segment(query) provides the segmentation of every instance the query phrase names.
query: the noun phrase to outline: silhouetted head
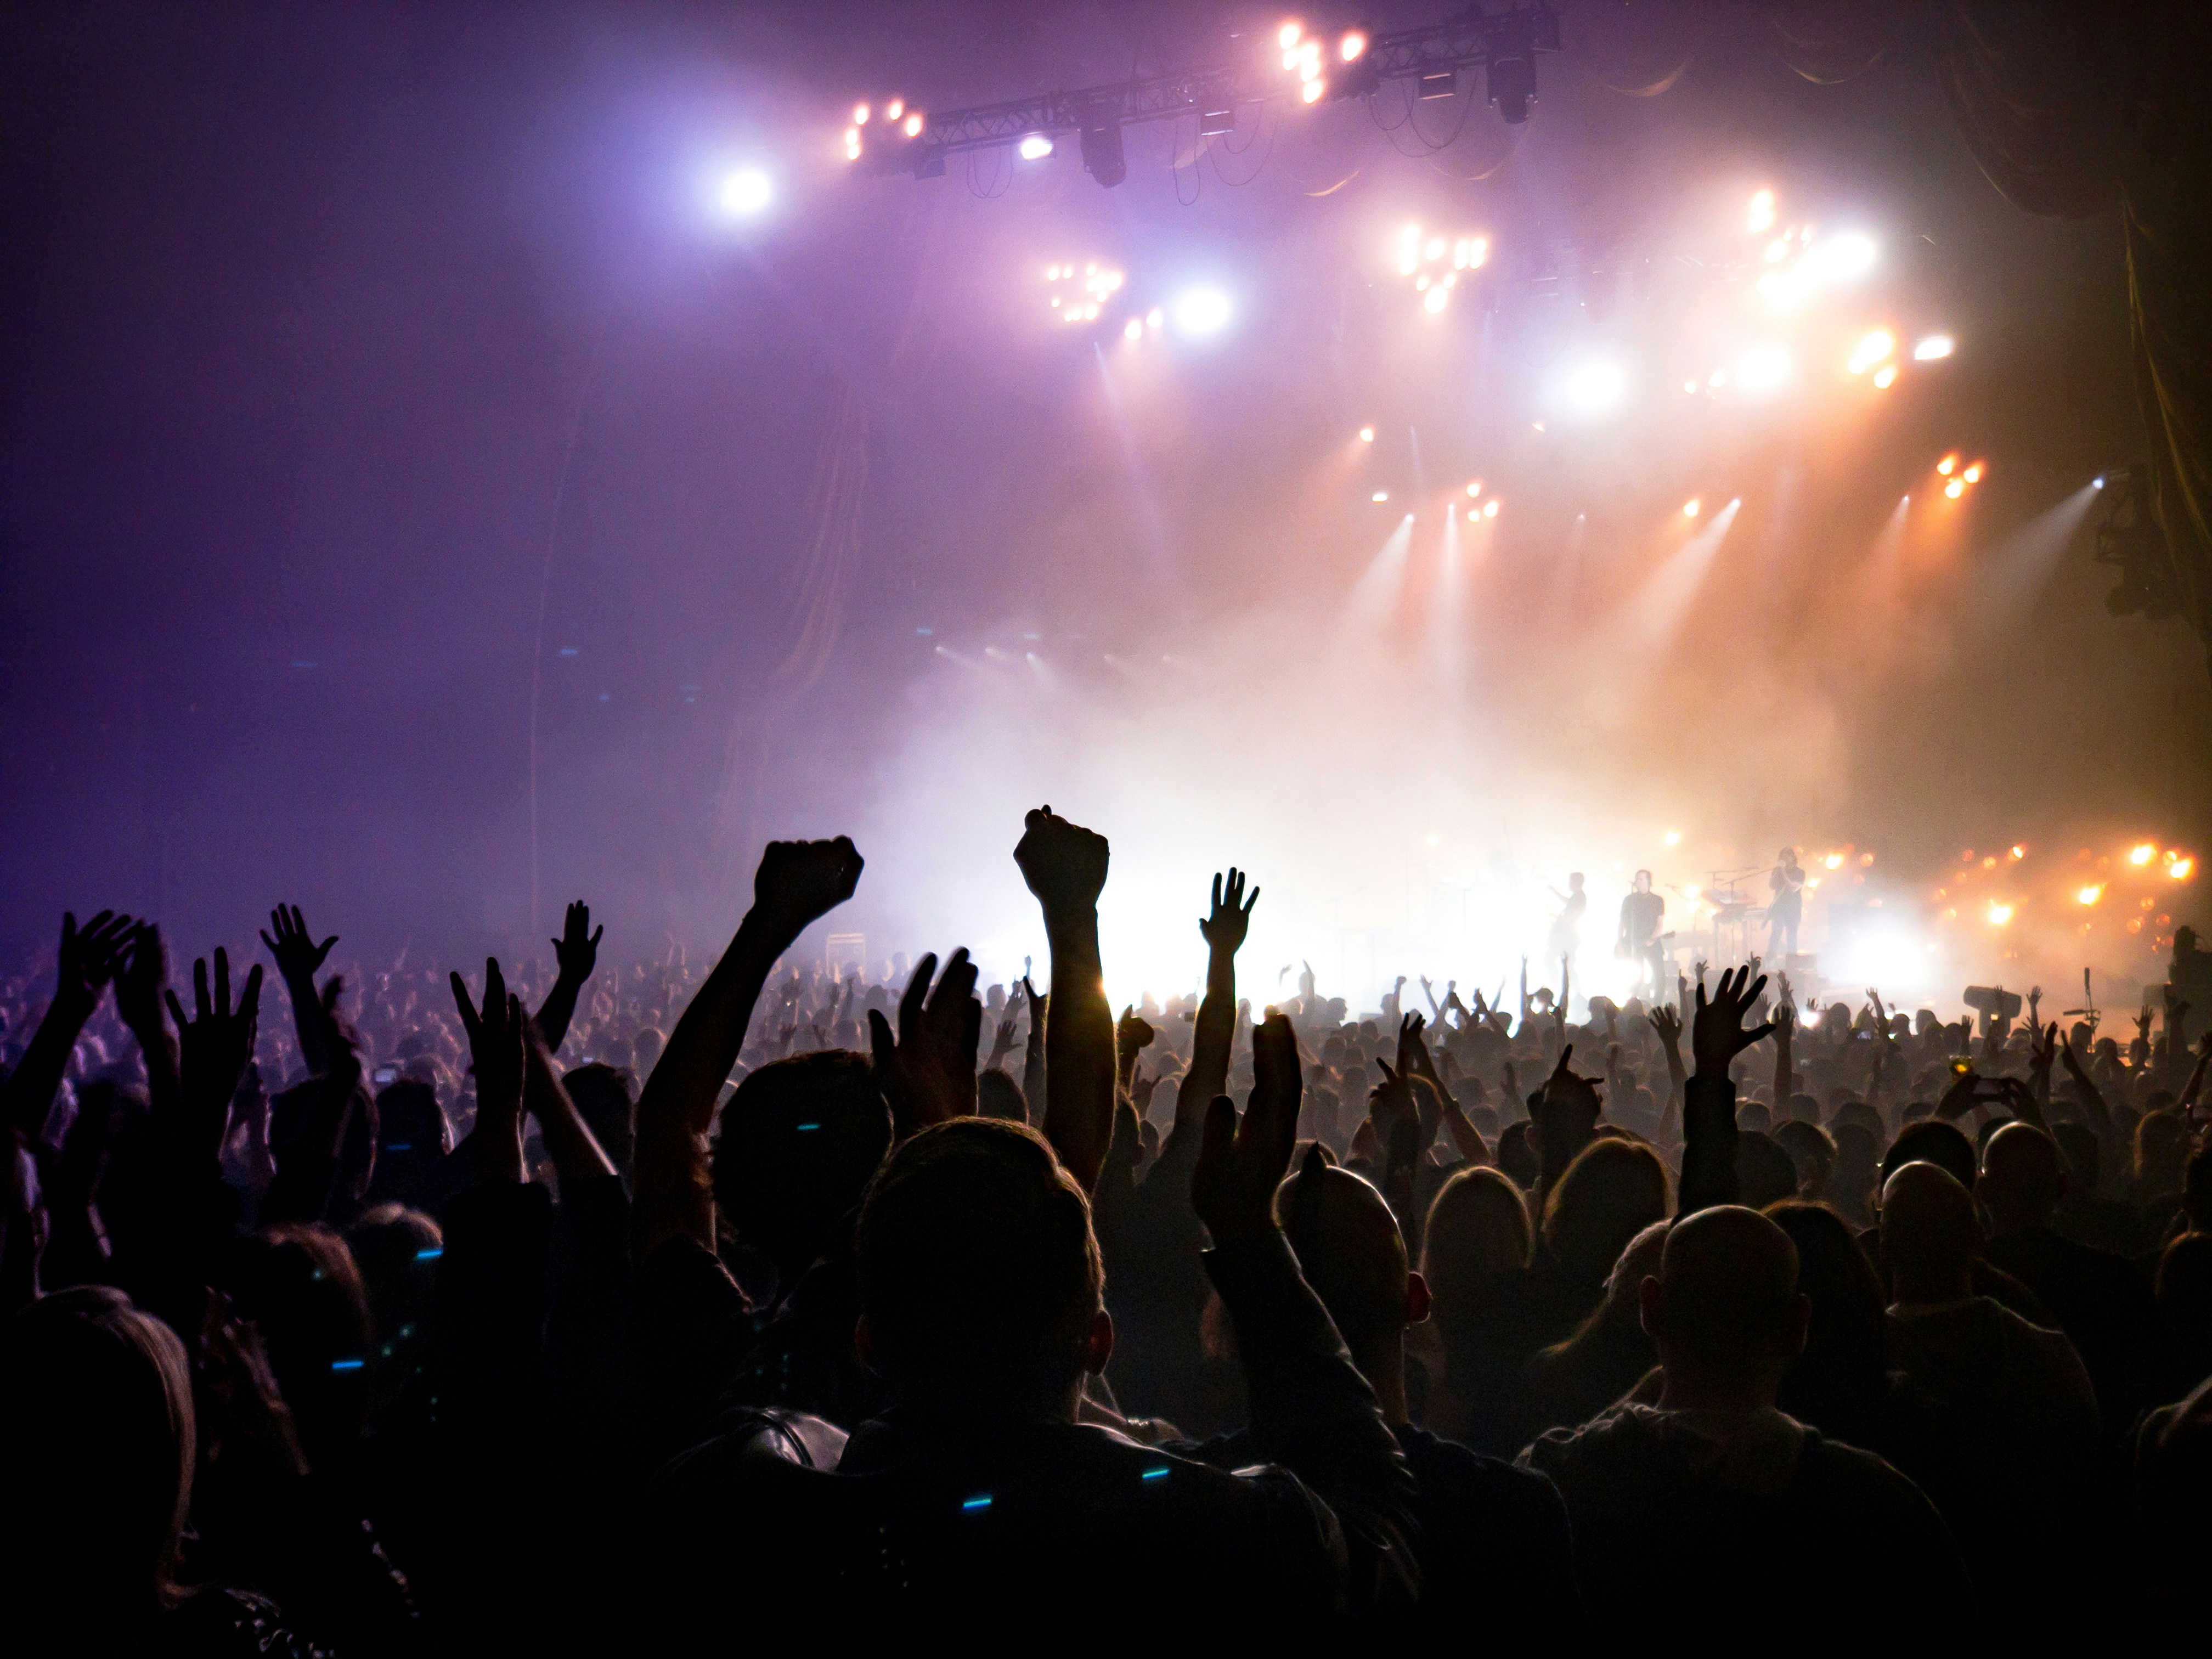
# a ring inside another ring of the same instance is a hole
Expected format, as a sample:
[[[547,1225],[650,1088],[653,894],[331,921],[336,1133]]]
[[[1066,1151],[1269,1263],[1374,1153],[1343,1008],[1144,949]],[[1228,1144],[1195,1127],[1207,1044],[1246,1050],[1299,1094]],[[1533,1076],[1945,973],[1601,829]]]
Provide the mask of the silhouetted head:
[[[1487,1306],[1497,1282],[1527,1266],[1532,1245],[1531,1228],[1522,1190],[1497,1169],[1480,1166],[1458,1171],[1446,1182],[1430,1206],[1425,1232],[1422,1273],[1434,1298],[1439,1319],[1452,1327]]]
[[[0,1420],[9,1425],[6,1500],[0,1512],[0,1583],[21,1620],[42,1606],[49,1617],[118,1621],[155,1613],[170,1593],[193,1481],[196,1431],[191,1377],[184,1347],[169,1328],[112,1288],[80,1285],[29,1303],[6,1322],[0,1342]]]
[[[2164,1194],[2182,1191],[2190,1148],[2188,1128],[2178,1114],[2162,1110],[2150,1110],[2136,1125],[2133,1150],[2136,1181],[2145,1194]]]
[[[2065,1194],[2067,1182],[2063,1158],[2055,1139],[2031,1124],[2016,1121],[2002,1126],[1985,1145],[1977,1192],[1998,1233],[2046,1225]]]
[[[904,1400],[935,1413],[1070,1419],[1085,1374],[1103,1370],[1112,1349],[1112,1325],[1103,1307],[1103,1271],[1085,1196],[1039,1134],[1024,1126],[969,1116],[927,1128],[903,1142],[883,1164],[866,1194],[855,1236],[863,1313],[856,1340],[862,1356]]]
[[[1399,1340],[1406,1326],[1427,1317],[1430,1291],[1419,1273],[1411,1273],[1404,1239],[1394,1214],[1378,1191],[1359,1175],[1331,1165],[1318,1146],[1310,1147],[1294,1174],[1281,1183],[1275,1194],[1274,1214],[1298,1261],[1302,1273],[1323,1304],[1356,1358]]]
[[[1545,1206],[1542,1231],[1545,1244],[1554,1260],[1576,1282],[1599,1283],[1607,1275],[1624,1248],[1642,1229],[1669,1214],[1669,1189],[1667,1167],[1652,1149],[1639,1143],[1607,1136],[1591,1141],[1567,1168],[1550,1194]]]
[[[982,1073],[977,1079],[978,1114],[983,1116],[1019,1122],[1027,1121],[1027,1107],[1018,1083],[1003,1068],[994,1066]]]
[[[227,1286],[240,1316],[254,1322],[312,1467],[337,1468],[358,1441],[366,1422],[371,1325],[367,1288],[346,1240],[325,1225],[291,1224],[268,1228],[235,1242],[229,1259]]]
[[[1804,1347],[1810,1308],[1798,1290],[1799,1265],[1796,1248],[1786,1231],[1760,1213],[1737,1205],[1704,1209],[1676,1222],[1668,1233],[1657,1276],[1644,1280],[1640,1295],[1642,1323],[1658,1347],[1668,1404],[1747,1406],[1771,1405],[1779,1382]]]
[[[1929,1163],[1951,1175],[1963,1187],[1970,1188],[1978,1177],[1978,1161],[1973,1143],[1956,1127],[1941,1120],[1930,1119],[1906,1126],[1890,1146],[1881,1162],[1881,1175],[1885,1187],[1891,1177],[1908,1163]]]
[[[1906,1304],[1933,1304],[1955,1300],[1972,1294],[1972,1263],[1981,1245],[1981,1233],[1971,1193],[1953,1175],[1933,1164],[1911,1161],[1890,1175],[1882,1189],[1880,1241],[1881,1258],[1892,1274],[1896,1301]]]
[[[1735,1161],[1740,1198],[1747,1206],[1761,1208],[1797,1195],[1801,1186],[1797,1166],[1789,1154],[1771,1135],[1758,1130],[1747,1130],[1739,1136]]]
[[[1647,869],[1639,869],[1633,876],[1633,890],[1640,894],[1651,892],[1653,884],[1652,872]]]
[[[429,1215],[397,1203],[386,1203],[368,1210],[347,1231],[346,1240],[360,1273],[370,1313],[373,1334],[379,1351],[410,1344],[427,1328],[443,1245],[441,1228]]]
[[[775,1060],[747,1075],[722,1109],[712,1156],[712,1177],[716,1202],[739,1237],[774,1261],[787,1288],[822,1255],[832,1250],[892,1141],[890,1111],[866,1057],[844,1050],[824,1050]]]
[[[618,1174],[629,1179],[634,1156],[634,1129],[636,1089],[634,1075],[625,1069],[604,1063],[589,1063],[565,1071],[561,1079],[574,1104]]]
[[[2178,1375],[2183,1377],[2212,1377],[2212,1232],[2189,1232],[2172,1241],[2161,1254],[2155,1278],[2156,1298]]]
[[[1571,891],[1579,892],[1583,890],[1585,884],[1584,872],[1574,872],[1570,874],[1568,878]]]

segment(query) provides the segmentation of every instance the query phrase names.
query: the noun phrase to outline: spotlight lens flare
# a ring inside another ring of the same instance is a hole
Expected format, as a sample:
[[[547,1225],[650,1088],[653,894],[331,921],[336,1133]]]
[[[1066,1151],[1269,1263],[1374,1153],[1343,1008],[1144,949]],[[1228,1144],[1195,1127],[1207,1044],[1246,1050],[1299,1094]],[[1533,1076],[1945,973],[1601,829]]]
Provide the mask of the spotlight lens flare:
[[[2081,887],[2076,894],[2077,902],[2083,906],[2093,906],[2100,901],[2105,890],[2101,884],[2091,884]]]
[[[1891,387],[1898,379],[1899,371],[1895,364],[1889,364],[1878,370],[1874,378],[1873,383],[1878,389],[1886,391]]]
[[[1946,456],[1937,463],[1936,469],[1939,474],[1948,477],[1956,470],[1958,464],[1958,457],[1954,454]]]
[[[1596,413],[1619,405],[1626,391],[1626,374],[1619,367],[1612,363],[1596,362],[1582,365],[1571,374],[1565,385],[1568,401],[1577,409],[1586,413]]]
[[[907,115],[902,125],[902,130],[909,138],[918,137],[923,129],[924,118],[921,112],[915,112]]]
[[[1923,337],[1915,345],[1912,355],[1915,361],[1928,362],[1947,358],[1953,355],[1955,346],[1953,337],[1946,334],[1934,334]]]
[[[1778,344],[1758,347],[1746,354],[1737,366],[1737,379],[1747,390],[1759,392],[1774,389],[1788,378],[1791,366],[1789,354]]]
[[[1230,322],[1233,310],[1228,296],[1217,289],[1201,289],[1185,293],[1174,305],[1174,317],[1178,327],[1187,334],[1208,335],[1219,331]]]
[[[1343,62],[1351,63],[1356,61],[1364,54],[1369,42],[1363,31],[1354,30],[1347,33],[1340,42],[1340,55]]]
[[[1500,503],[1494,496],[1485,503],[1482,510],[1485,517],[1493,519],[1498,515]]]
[[[1700,499],[1693,497],[1685,503],[1681,510],[1684,516],[1694,520],[1700,514],[1702,504]]]
[[[1322,83],[1317,79],[1310,79],[1304,82],[1301,93],[1302,101],[1310,104],[1318,101],[1322,94],[1323,88]]]
[[[2008,923],[2014,917],[2015,908],[2013,905],[1999,902],[1992,902],[1988,907],[1986,914],[1988,920],[1992,926],[2002,927]]]
[[[1363,426],[1358,433],[1358,440],[1364,443],[1372,443],[1375,440],[1375,428],[1371,426]]]
[[[734,214],[748,216],[760,212],[769,204],[773,193],[771,183],[765,173],[756,169],[745,169],[732,174],[725,181],[720,192],[721,204],[726,210]]]
[[[1947,497],[1954,500],[1960,498],[1963,495],[1965,489],[1964,481],[1954,477],[1945,485],[1944,493]]]
[[[1858,343],[1849,361],[1850,370],[1853,374],[1862,374],[1888,358],[1895,349],[1897,337],[1887,329],[1878,329],[1868,334]]]
[[[1033,133],[1024,137],[1018,148],[1018,153],[1022,159],[1033,161],[1046,158],[1054,153],[1054,146],[1050,138],[1041,133]]]
[[[2130,864],[2140,867],[2148,865],[2156,855],[2158,850],[2154,844],[2149,842],[2139,843],[2131,849],[2128,855]]]
[[[1984,473],[1984,465],[1979,462],[1967,465],[1961,475],[1966,483],[1972,484],[1978,483]]]
[[[1285,21],[1279,28],[1278,35],[1279,46],[1286,52],[1297,45],[1302,32],[1302,27],[1297,21]]]
[[[856,105],[853,117],[854,125],[865,125],[871,118],[871,106],[866,103]]]

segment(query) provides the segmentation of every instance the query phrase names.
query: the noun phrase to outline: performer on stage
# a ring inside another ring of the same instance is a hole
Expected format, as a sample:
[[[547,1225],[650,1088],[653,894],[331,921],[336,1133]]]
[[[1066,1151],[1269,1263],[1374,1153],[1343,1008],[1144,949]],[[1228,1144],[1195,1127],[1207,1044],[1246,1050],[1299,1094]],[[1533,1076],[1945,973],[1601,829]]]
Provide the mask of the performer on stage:
[[[1770,929],[1768,959],[1778,967],[1798,950],[1798,930],[1802,920],[1802,894],[1806,878],[1795,848],[1784,848],[1778,855],[1778,864],[1770,873],[1769,884],[1773,896],[1768,909]]]
[[[1653,876],[1649,870],[1638,870],[1634,876],[1632,891],[1621,902],[1615,956],[1636,960],[1639,965],[1639,995],[1657,997],[1667,983],[1660,929],[1665,915],[1665,900],[1653,890]]]

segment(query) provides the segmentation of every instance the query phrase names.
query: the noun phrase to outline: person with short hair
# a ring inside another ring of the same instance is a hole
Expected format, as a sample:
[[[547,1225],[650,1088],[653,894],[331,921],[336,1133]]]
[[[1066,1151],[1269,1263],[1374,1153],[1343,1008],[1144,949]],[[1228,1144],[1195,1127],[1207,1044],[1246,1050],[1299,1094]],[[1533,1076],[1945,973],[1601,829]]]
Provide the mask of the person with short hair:
[[[1565,1495],[1575,1533],[1578,1575],[1595,1622],[1604,1633],[1647,1632],[1653,1609],[1680,1602],[1686,1588],[1725,1577],[1729,1628],[1742,1632],[1796,1628],[1817,1607],[1824,1640],[1841,1642],[1893,1632],[1901,1618],[1922,1638],[1965,1633],[1972,1594],[1952,1535],[1920,1489],[1875,1455],[1830,1440],[1778,1409],[1777,1391],[1805,1346],[1810,1307],[1799,1290],[1797,1253],[1787,1233],[1758,1212],[1726,1204],[1704,1208],[1675,1222],[1640,1296],[1642,1323],[1658,1349],[1661,1378],[1656,1405],[1626,1403],[1578,1428],[1551,1430],[1522,1453],[1521,1463],[1550,1474]],[[1879,1585],[1882,1595],[1835,1594],[1838,1586]]]

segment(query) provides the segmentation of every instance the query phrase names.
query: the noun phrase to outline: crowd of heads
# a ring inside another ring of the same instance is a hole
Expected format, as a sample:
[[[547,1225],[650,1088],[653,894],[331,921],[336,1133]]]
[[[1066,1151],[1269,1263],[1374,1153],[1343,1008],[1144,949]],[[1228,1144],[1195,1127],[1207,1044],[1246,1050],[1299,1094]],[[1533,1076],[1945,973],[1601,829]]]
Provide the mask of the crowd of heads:
[[[10,1160],[0,1248],[10,1585],[57,1615],[55,1647],[411,1653],[476,1644],[524,1620],[556,1646],[712,1619],[730,1581],[842,1597],[818,1618],[947,1614],[1012,1574],[997,1612],[1058,1593],[1085,1559],[1123,1596],[1229,1621],[1241,1604],[1356,1622],[1443,1620],[1487,1595],[1513,1630],[1622,1626],[1703,1548],[1763,1546],[1787,1565],[1714,1559],[1762,1596],[1850,1595],[1884,1529],[1922,1542],[1884,1594],[1941,1626],[2145,1619],[2193,1600],[2212,1453],[2212,1158],[2200,1102],[2212,1036],[2192,1047],[2178,996],[2119,1041],[2092,1023],[1942,1017],[1691,961],[1646,1000],[1522,989],[1510,1007],[1402,979],[1364,1011],[1302,974],[1296,995],[1261,1009],[1237,996],[1235,958],[1257,890],[1216,878],[1204,990],[1110,1010],[1097,942],[1105,840],[1042,810],[1015,849],[1053,947],[1042,984],[983,985],[964,952],[864,969],[803,961],[797,941],[861,878],[849,842],[770,847],[747,919],[719,957],[602,960],[587,909],[572,906],[549,971],[340,960],[283,905],[260,937],[290,1018],[222,951],[194,965],[188,1012],[157,927],[101,912],[0,989]]]

